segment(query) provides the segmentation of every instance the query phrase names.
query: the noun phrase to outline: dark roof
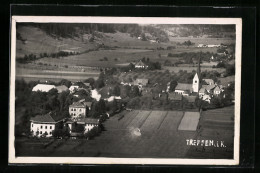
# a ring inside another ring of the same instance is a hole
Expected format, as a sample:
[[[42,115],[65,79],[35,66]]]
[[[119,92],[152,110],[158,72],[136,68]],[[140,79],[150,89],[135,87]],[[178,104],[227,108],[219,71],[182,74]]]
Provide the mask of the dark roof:
[[[202,88],[205,88],[207,90],[211,90],[216,87],[215,86],[214,84],[210,85],[202,85]]]
[[[182,100],[182,95],[174,93],[169,93],[168,98],[168,99],[173,100],[179,101]]]
[[[34,117],[31,118],[30,121],[37,122],[53,123],[56,123],[66,118],[64,117],[63,117],[56,115],[56,113],[49,112],[48,114],[42,115],[38,115]]]
[[[71,105],[69,106],[72,107],[80,107],[84,108],[85,106],[83,103],[75,102]]]
[[[178,83],[178,84],[175,89],[176,90],[184,90],[185,91],[186,90],[191,91],[192,89],[192,84]]]

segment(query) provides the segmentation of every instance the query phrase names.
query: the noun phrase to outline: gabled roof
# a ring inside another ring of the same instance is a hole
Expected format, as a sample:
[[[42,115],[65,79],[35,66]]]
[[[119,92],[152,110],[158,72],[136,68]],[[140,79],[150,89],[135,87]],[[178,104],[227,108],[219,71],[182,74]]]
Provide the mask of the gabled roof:
[[[215,85],[202,85],[202,88],[204,88],[208,91],[214,89],[215,87]]]
[[[53,85],[45,84],[37,84],[32,90],[32,91],[36,91],[47,92],[54,88],[57,88]]]
[[[81,108],[85,108],[86,106],[84,103],[80,102],[75,102],[71,105],[70,106],[70,107]]]
[[[58,93],[60,93],[64,91],[67,91],[68,89],[68,87],[64,85],[59,85],[61,86],[56,86],[56,88],[58,91]]]
[[[176,90],[181,90],[185,91],[186,90],[191,91],[192,89],[192,84],[178,83],[178,84],[175,89]]]
[[[135,66],[147,66],[145,63],[140,60],[140,61],[135,64]]]
[[[34,117],[31,118],[30,121],[42,123],[56,123],[61,120],[65,119],[65,117],[57,116],[56,117],[56,113],[49,112],[48,114],[42,115],[38,115]]]
[[[204,81],[209,85],[210,83],[213,84],[214,84],[214,80],[210,79],[201,79]]]
[[[90,83],[84,83],[85,86],[89,87],[90,85]]]
[[[216,86],[214,89],[214,91],[220,91],[222,90],[218,87],[220,86]]]

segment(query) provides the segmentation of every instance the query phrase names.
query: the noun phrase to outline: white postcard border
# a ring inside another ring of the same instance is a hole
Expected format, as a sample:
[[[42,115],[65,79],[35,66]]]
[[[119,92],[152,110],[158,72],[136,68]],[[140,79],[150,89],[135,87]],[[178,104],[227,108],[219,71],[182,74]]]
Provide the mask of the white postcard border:
[[[239,163],[240,119],[241,89],[241,66],[242,32],[242,18],[184,18],[152,17],[86,17],[80,16],[76,17],[66,16],[12,16],[11,31],[11,53],[10,60],[11,64],[10,77],[9,124],[9,156],[8,158],[9,164],[23,163],[38,164],[136,164],[141,165],[148,164],[171,165],[238,165]],[[159,24],[236,24],[236,40],[235,81],[235,115],[234,150],[234,159],[166,159],[144,158],[116,158],[94,157],[15,157],[15,148],[14,144],[15,138],[14,131],[15,123],[15,79],[16,35],[16,22],[50,23],[118,23]]]

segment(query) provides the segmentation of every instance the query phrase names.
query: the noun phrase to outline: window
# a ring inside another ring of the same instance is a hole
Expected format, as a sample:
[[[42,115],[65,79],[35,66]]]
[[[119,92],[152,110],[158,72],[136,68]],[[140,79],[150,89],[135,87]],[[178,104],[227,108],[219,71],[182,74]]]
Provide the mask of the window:
[[[40,128],[42,129],[42,125]]]
[[[47,126],[45,126],[45,129],[47,129]]]
[[[52,129],[52,126],[50,126],[50,129]]]
[[[81,112],[81,109],[78,110]]]
[[[76,109],[73,110],[76,111]]]
[[[195,83],[197,83],[197,80],[195,80]]]
[[[70,110],[73,111],[73,109]]]
[[[52,135],[52,132],[50,132],[50,135]]]
[[[48,132],[45,132],[46,135],[48,135]]]
[[[40,131],[40,134],[42,134],[42,131]]]
[[[33,128],[33,123],[32,126]]]

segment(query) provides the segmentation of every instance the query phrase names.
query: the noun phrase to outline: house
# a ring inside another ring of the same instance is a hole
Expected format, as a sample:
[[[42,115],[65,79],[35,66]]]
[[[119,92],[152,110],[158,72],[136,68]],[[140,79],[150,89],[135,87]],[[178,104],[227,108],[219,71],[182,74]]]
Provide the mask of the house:
[[[207,93],[206,89],[202,87],[199,91],[199,98],[201,98]]]
[[[101,124],[100,123],[99,119],[87,118],[83,117],[85,118],[80,118],[76,121],[69,119],[66,123],[68,127],[69,131],[71,137],[76,137],[74,138],[80,137],[84,134],[86,133],[95,127],[97,127]],[[76,132],[78,133],[73,132],[73,127],[74,129],[75,125],[80,125],[84,127],[84,130],[81,132]]]
[[[214,95],[219,95],[221,92],[221,90],[219,86],[216,86],[213,91]]]
[[[88,88],[90,88],[91,87],[90,83],[82,83]]]
[[[71,85],[69,89],[71,94],[72,93],[73,93],[77,91],[79,87],[78,85],[72,85],[72,87]]]
[[[211,85],[215,84],[214,80],[212,79],[201,79],[206,83],[208,84],[206,85]]]
[[[141,60],[135,64],[135,68],[143,69],[147,69],[148,67],[148,65],[147,65],[143,62]]]
[[[100,123],[99,120],[100,119],[86,118],[81,118],[83,119],[79,119],[77,122],[77,124],[81,124],[84,125],[85,129],[84,127],[84,133],[86,133],[95,127],[98,127]]]
[[[76,120],[76,119],[81,117],[85,117],[88,111],[90,110],[91,106],[92,103],[90,102],[86,102],[85,99],[83,99],[77,102],[74,102],[73,104],[69,106],[69,114],[70,114],[72,118]]]
[[[55,89],[56,88],[55,85],[43,84],[38,84],[34,87],[33,87],[32,91],[38,92],[36,91],[44,92],[48,92],[52,89]]]
[[[56,88],[58,91],[58,93],[60,93],[64,91],[68,91],[69,90],[68,87],[67,87],[64,85],[59,85],[61,86],[56,86]]]
[[[62,117],[60,117],[56,116],[56,113],[49,112],[48,114],[42,115],[38,115],[30,119],[31,123],[30,127],[32,135],[40,137],[40,136],[51,137],[53,133],[53,130],[55,130],[55,128],[61,125],[66,118]]]
[[[211,97],[210,96],[206,94],[207,95],[204,95],[200,98],[203,100],[209,103],[210,103]]]

